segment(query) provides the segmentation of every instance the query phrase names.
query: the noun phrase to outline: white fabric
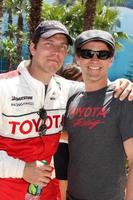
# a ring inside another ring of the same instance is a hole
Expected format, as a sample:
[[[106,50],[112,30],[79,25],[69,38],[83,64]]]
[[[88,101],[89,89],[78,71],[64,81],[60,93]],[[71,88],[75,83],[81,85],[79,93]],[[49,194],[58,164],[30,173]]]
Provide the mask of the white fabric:
[[[18,67],[19,74],[9,78],[0,79],[0,135],[7,138],[20,140],[28,138],[39,137],[39,135],[36,129],[35,125],[38,121],[39,117],[38,113],[39,109],[43,107],[47,110],[48,118],[49,119],[45,121],[48,127],[46,134],[48,135],[57,133],[62,130],[62,120],[66,110],[66,106],[68,98],[83,88],[83,83],[76,82],[70,81],[56,75],[52,77],[47,89],[47,93],[45,97],[45,87],[43,83],[33,78],[29,73],[27,69],[30,61],[22,61]],[[0,177],[3,178],[11,177],[22,178],[25,162],[21,160],[10,157],[6,151],[0,151]]]
[[[18,159],[15,159],[7,155],[8,154],[4,151],[0,151],[0,178],[22,178],[23,176],[23,171],[25,166],[25,162]]]

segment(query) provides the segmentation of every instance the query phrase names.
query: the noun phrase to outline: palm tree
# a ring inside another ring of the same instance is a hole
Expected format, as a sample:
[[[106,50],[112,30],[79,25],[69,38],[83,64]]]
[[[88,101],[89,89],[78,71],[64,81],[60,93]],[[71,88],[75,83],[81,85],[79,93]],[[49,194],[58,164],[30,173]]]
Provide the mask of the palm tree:
[[[115,9],[109,6],[110,5],[105,5],[103,1],[102,0],[98,0],[96,8],[96,13],[94,23],[94,27],[98,29],[101,29],[111,32],[112,30],[116,25],[118,21],[118,13],[117,9]]]
[[[86,0],[85,5],[84,21],[84,30],[92,29],[94,27],[94,23],[96,14],[96,0]]]
[[[0,0],[0,21],[3,15],[3,0]]]
[[[22,50],[23,32],[23,14],[26,13],[27,3],[27,1],[25,0],[5,0],[4,3],[4,11],[8,13],[8,31],[5,32],[6,36],[8,33],[7,42],[3,41],[5,42],[4,45],[6,45],[10,46],[10,48],[15,50],[12,46],[13,44],[17,47],[16,50],[16,58],[15,62],[18,63],[22,60]],[[13,57],[13,58],[8,58],[9,66],[9,70],[12,70],[12,65],[14,64],[14,60],[12,59],[14,58],[14,52],[13,55],[10,53],[13,51],[10,51],[9,56],[11,56]],[[17,20],[17,24],[13,24],[13,16],[15,16]],[[9,42],[8,41],[8,40],[11,41],[11,43]],[[11,44],[12,43],[12,45],[8,45]],[[16,29],[15,27],[16,25]]]
[[[43,0],[30,0],[30,4],[29,17],[28,23],[29,27],[29,38],[31,38],[32,32],[33,34],[35,28],[40,22],[42,18],[41,19],[41,14],[42,10]]]
[[[0,26],[1,24],[3,15],[3,0],[0,0]],[[1,30],[1,25],[0,27]],[[0,34],[1,34],[1,33],[0,32]]]
[[[18,51],[17,63],[19,63],[22,59],[22,34],[21,34],[23,30],[23,19],[22,10],[20,6],[19,9],[20,7],[19,12],[17,26],[17,32],[16,36],[17,40],[17,53]],[[22,4],[22,1],[18,2],[21,4]]]
[[[3,15],[3,0],[0,0],[0,19]]]
[[[74,37],[75,37],[80,33],[83,31],[83,22],[84,4],[80,2],[82,1],[75,1],[75,3],[71,6],[69,6],[68,1],[65,5],[56,3],[53,5],[49,4],[45,2],[43,5],[42,10],[42,15],[43,19],[53,19],[61,21],[69,30],[70,34]]]
[[[22,59],[22,47],[24,36],[23,32],[24,28],[23,26],[24,20],[24,15],[27,11],[27,0],[15,0],[14,3],[15,4],[16,4],[16,6],[14,5],[13,9],[13,13],[17,15],[18,16],[17,25],[16,41],[17,45],[17,55],[18,53],[17,59],[17,63],[19,63]]]

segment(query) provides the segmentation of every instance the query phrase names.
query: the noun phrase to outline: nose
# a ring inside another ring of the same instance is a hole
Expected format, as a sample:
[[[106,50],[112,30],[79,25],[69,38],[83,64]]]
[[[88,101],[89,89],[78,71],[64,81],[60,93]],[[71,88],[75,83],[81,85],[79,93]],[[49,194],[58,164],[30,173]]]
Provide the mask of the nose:
[[[99,60],[96,53],[94,53],[92,58],[91,59],[91,60],[96,61],[98,61]]]

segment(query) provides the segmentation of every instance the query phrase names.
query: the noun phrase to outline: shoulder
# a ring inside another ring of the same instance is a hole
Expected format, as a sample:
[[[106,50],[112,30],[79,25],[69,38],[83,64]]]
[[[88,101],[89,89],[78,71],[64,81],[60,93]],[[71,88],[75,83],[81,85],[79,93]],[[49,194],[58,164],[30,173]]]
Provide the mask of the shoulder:
[[[54,77],[54,78],[62,83],[67,84],[79,84],[79,82],[77,81],[69,80],[59,75],[55,74]]]
[[[84,89],[84,84],[85,83],[81,82],[70,80],[67,79],[58,75],[54,75],[54,79],[55,79],[57,83],[59,83],[62,87],[66,87],[72,90],[73,92],[73,90],[78,92],[79,91],[83,91]]]
[[[18,82],[20,75],[19,71],[17,70],[13,70],[15,71],[12,71],[5,73],[0,74],[0,92],[3,92],[8,91],[12,88],[13,89],[16,85]]]
[[[5,73],[1,73],[0,76],[0,80],[6,79],[10,79],[19,75],[20,74],[18,70],[14,70],[14,71],[7,72]]]
[[[67,105],[69,106],[71,103],[75,105],[75,104],[79,104],[78,103],[81,99],[83,95],[83,93],[84,92],[80,91],[76,93],[69,98]]]

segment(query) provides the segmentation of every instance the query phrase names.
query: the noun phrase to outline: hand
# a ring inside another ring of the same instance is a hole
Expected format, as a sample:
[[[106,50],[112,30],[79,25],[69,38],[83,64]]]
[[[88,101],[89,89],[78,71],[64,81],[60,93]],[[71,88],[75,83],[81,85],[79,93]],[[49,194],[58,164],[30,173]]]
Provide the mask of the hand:
[[[24,170],[23,177],[24,180],[30,183],[38,185],[42,187],[44,187],[50,182],[52,174],[52,169],[53,169],[49,164],[45,165],[42,164],[40,165],[39,166],[37,162],[32,162],[34,163],[26,163]]]
[[[125,78],[121,79],[117,79],[115,82],[115,86],[114,90],[115,92],[114,97],[116,98],[120,97],[118,98],[122,101],[123,100],[128,96],[128,100],[131,101],[133,100],[133,83],[127,79],[123,79]]]

